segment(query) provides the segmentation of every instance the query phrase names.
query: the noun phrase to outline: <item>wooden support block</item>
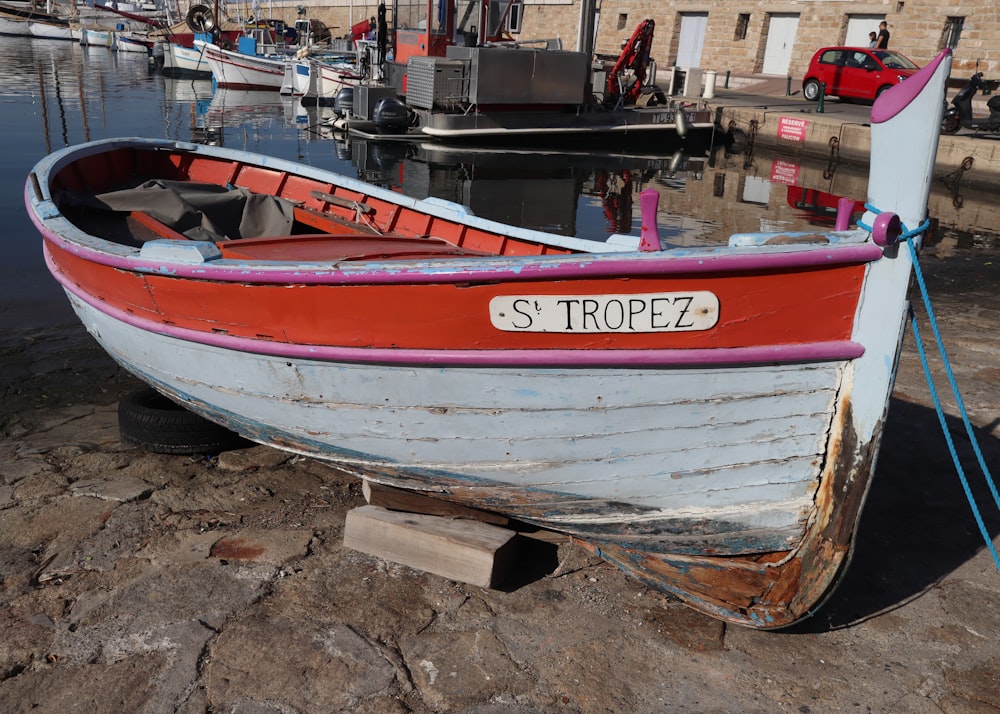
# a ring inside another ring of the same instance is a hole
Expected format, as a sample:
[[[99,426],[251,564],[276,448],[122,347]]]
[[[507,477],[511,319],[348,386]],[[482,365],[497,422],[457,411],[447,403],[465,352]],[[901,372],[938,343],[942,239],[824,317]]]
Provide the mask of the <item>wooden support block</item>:
[[[432,515],[473,519],[499,526],[507,526],[510,520],[504,515],[473,508],[420,493],[383,485],[364,478],[362,486],[363,494],[368,504],[393,510]]]
[[[392,511],[377,506],[367,505],[348,511],[345,524],[344,543],[346,547],[410,567],[481,587],[496,587],[507,578],[515,563],[516,532],[477,521]]]

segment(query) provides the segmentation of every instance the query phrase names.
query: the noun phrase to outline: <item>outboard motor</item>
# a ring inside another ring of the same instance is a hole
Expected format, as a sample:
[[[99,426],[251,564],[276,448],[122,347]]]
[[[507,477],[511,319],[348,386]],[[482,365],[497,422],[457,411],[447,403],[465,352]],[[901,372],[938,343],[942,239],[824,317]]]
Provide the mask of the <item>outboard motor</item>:
[[[373,163],[381,171],[386,172],[391,170],[407,158],[407,144],[404,142],[388,141],[376,141],[369,144],[370,157]]]
[[[394,97],[385,96],[377,100],[372,111],[372,120],[378,133],[385,134],[398,134],[405,133],[409,124],[409,114],[405,105]]]
[[[337,92],[334,99],[334,112],[336,116],[343,117],[353,112],[354,94],[354,87],[344,87]]]

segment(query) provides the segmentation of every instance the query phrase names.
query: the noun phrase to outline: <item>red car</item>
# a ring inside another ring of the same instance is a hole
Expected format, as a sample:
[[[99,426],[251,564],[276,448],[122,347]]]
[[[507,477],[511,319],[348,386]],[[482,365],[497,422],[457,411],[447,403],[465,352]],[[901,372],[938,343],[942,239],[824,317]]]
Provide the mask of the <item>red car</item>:
[[[825,95],[834,95],[841,98],[873,100],[883,92],[918,71],[919,67],[905,56],[892,50],[854,47],[826,47],[817,51],[811,60],[803,81],[803,96],[812,102],[818,100],[822,89],[821,85],[825,83]]]

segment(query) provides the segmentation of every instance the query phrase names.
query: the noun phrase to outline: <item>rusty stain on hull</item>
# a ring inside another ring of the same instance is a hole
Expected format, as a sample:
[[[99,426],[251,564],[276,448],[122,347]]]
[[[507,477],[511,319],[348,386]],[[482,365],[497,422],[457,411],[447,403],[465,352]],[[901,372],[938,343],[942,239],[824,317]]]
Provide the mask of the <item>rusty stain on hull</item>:
[[[843,398],[838,409],[837,428],[830,439],[828,456],[807,528],[799,544],[794,549],[768,554],[766,558],[747,556],[724,558],[709,556],[658,555],[609,544],[579,541],[582,545],[653,588],[667,591],[693,607],[735,624],[764,629],[775,629],[789,626],[811,615],[832,593],[849,559],[855,530],[868,488],[881,429],[880,423],[872,440],[861,445],[852,427],[850,400]]]

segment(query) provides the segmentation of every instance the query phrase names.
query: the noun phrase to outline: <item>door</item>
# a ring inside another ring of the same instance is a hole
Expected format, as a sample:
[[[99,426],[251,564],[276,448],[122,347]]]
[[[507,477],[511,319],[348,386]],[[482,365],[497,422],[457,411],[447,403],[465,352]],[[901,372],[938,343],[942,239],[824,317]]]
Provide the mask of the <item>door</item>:
[[[878,66],[865,51],[858,50],[856,51],[848,51],[845,55],[844,69],[840,79],[840,86],[834,93],[842,97],[870,97],[872,93],[870,86],[873,80],[873,70]]]
[[[708,13],[681,13],[681,19],[676,66],[683,67],[700,67],[700,63],[707,25]]]
[[[768,33],[762,72],[766,74],[777,75],[786,75],[791,62],[791,55],[795,40],[799,18],[799,14],[769,14]]]
[[[877,34],[879,23],[885,19],[885,15],[870,15],[852,14],[848,16],[848,22],[844,45],[852,47],[869,47],[869,33],[875,31]]]

